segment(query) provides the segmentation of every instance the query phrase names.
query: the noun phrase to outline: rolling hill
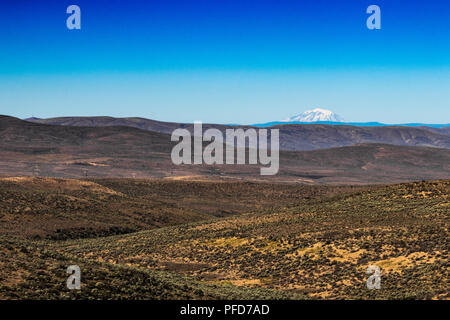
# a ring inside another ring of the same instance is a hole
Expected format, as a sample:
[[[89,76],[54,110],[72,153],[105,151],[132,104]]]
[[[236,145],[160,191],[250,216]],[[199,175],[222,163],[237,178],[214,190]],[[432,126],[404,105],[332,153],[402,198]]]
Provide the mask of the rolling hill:
[[[169,156],[173,145],[169,134],[127,126],[70,126],[33,123],[10,117],[0,117],[0,299],[448,299],[448,231],[450,180],[450,148],[368,143],[305,151],[280,151],[280,172],[274,176],[259,176],[259,165],[173,165]],[[65,288],[66,267],[74,263],[83,269],[82,291],[70,291]],[[366,290],[366,270],[369,265],[378,265],[382,271],[382,289]],[[288,125],[282,130],[313,130],[308,134],[302,133],[315,147],[321,144],[314,139],[334,129],[327,126],[297,127]],[[397,137],[399,142],[408,137],[402,128],[389,127],[385,132],[375,128],[370,134]],[[345,126],[346,133],[354,131],[356,137],[370,132]],[[386,183],[413,181],[399,185]]]
[[[87,127],[46,125],[28,122],[9,117],[0,117],[0,176],[28,176],[37,175],[53,177],[91,177],[182,178],[199,176],[203,179],[222,179],[231,178],[309,183],[358,184],[381,183],[450,178],[450,149],[413,146],[398,146],[373,143],[364,143],[350,146],[308,151],[281,151],[280,156],[280,171],[276,176],[264,177],[259,175],[259,165],[175,165],[171,162],[170,155],[173,144],[167,134],[124,126],[116,127]],[[301,127],[304,132],[321,132],[324,140],[331,141],[326,132],[337,128],[324,126],[323,132],[313,127]],[[401,128],[389,128],[391,135],[406,138]],[[307,133],[304,144],[314,139]],[[348,132],[357,132],[358,128],[349,127]],[[298,128],[293,129],[298,132]]]
[[[204,283],[275,289],[304,295],[312,298],[343,299],[449,299],[447,282],[449,277],[448,262],[449,235],[448,230],[450,181],[435,181],[386,186],[341,195],[262,215],[241,215],[204,223],[196,223],[108,238],[68,242],[54,245],[54,250],[81,258],[109,260],[118,265],[146,266],[148,269],[170,271],[192,276]],[[366,268],[370,265],[376,265],[382,268],[382,290],[366,290]]]
[[[223,217],[161,227],[132,233],[112,235],[98,234],[94,237],[69,239],[51,238],[40,240],[32,240],[23,235],[10,236],[0,229],[0,297],[5,299],[285,299],[448,299],[449,209],[450,181],[437,181],[408,183],[395,185],[349,188],[303,186],[303,190],[294,190],[292,185],[258,183],[252,185],[211,183],[208,188],[225,190],[221,204],[230,206],[242,200],[235,199],[241,190],[245,194],[251,193],[255,202],[264,201],[267,195],[272,198],[269,203],[281,195],[280,207]],[[79,265],[83,271],[82,290],[74,292],[65,288],[65,269],[72,264]],[[33,180],[15,182],[22,195],[35,196],[38,200],[48,181]],[[381,267],[381,290],[366,290],[366,269],[370,264]],[[115,192],[138,192],[142,189],[128,181],[102,180],[97,185],[115,187]],[[37,218],[42,222],[50,217],[42,212],[18,212],[5,219],[5,209],[0,209],[4,220]],[[171,186],[170,193],[173,201],[193,193],[190,189],[198,183],[193,181],[190,185]],[[72,216],[72,224],[80,220],[80,215],[63,211],[54,214]],[[67,182],[61,181],[64,190],[62,196],[74,195],[75,190],[67,190]],[[101,200],[103,194],[94,192],[91,201]],[[0,182],[8,190],[7,182]],[[159,197],[165,193],[158,191]],[[296,195],[300,198],[292,202]],[[95,222],[95,212],[91,218]]]
[[[0,178],[0,234],[30,239],[48,239],[59,240],[96,237],[140,231],[246,213],[271,212],[279,208],[293,206],[319,196],[323,197],[358,189],[354,187],[335,187],[256,183],[241,181],[192,181],[157,179],[77,179],[30,177],[14,177],[12,178]]]
[[[280,146],[281,150],[302,151],[347,146],[364,143],[373,143],[390,144],[404,146],[424,146],[444,148],[450,148],[450,137],[448,133],[448,128],[440,128],[397,126],[365,126],[341,125],[321,124],[284,124],[280,122],[271,124],[269,128],[276,128],[280,130]],[[170,134],[177,128],[185,128],[193,132],[193,124],[183,124],[167,122],[163,122],[141,118],[84,117],[64,117],[60,118],[40,119],[28,119],[35,123],[68,126],[95,127],[124,126],[162,133]],[[228,128],[250,128],[250,126],[232,126],[208,124],[203,124],[204,130],[214,127],[222,131]]]

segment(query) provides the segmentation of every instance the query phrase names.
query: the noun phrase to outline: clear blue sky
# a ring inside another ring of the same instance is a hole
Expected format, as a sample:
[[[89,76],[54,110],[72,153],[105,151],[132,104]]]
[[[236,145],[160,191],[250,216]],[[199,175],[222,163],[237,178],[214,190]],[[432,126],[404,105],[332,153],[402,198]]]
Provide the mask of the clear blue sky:
[[[349,121],[378,121],[388,123],[423,122],[428,123],[450,123],[450,1],[359,0],[345,1],[301,0],[293,1],[199,0],[117,1],[75,0],[33,1],[16,0],[0,3],[0,113],[24,118],[29,116],[46,117],[77,115],[141,116],[166,121],[191,122],[195,120],[219,123],[257,123],[282,119],[315,107],[331,109]],[[66,7],[71,4],[79,4],[82,14],[82,30],[66,29]],[[371,3],[381,6],[382,30],[366,29],[366,9]]]

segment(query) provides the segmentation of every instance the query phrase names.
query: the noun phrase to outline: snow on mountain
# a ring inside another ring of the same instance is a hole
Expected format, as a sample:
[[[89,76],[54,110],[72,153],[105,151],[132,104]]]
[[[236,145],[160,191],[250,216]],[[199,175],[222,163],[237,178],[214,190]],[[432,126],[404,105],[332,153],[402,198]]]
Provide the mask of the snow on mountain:
[[[284,120],[280,120],[283,122],[310,122],[325,121],[337,122],[341,122],[345,121],[340,116],[329,110],[317,108],[314,108],[316,109],[306,111],[298,115],[288,118]]]

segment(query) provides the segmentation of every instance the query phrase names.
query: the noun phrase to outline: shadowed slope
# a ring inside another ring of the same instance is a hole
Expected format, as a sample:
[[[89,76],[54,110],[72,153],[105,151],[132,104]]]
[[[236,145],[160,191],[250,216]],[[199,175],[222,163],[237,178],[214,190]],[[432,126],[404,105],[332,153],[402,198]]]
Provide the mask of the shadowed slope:
[[[143,266],[152,270],[164,270],[189,275],[210,284],[232,284],[246,287],[271,288],[303,294],[313,298],[344,299],[432,299],[449,299],[448,284],[450,275],[448,270],[449,242],[449,213],[450,181],[433,181],[374,187],[370,189],[317,199],[300,205],[265,214],[253,214],[230,217],[214,221],[195,223],[100,239],[90,239],[50,245],[54,250],[81,258],[111,261],[119,265]],[[366,290],[366,270],[369,265],[376,265],[381,268],[382,280],[381,290]]]
[[[284,150],[301,151],[346,146],[363,143],[377,143],[407,146],[431,146],[443,148],[450,148],[449,128],[414,127],[400,126],[363,127],[347,125],[307,124],[281,124],[270,127],[280,129],[280,148]],[[89,126],[93,127],[116,126],[125,126],[163,133],[171,134],[177,128],[186,128],[193,132],[192,124],[182,124],[158,121],[142,118],[84,117],[64,117],[60,118],[40,119],[29,119],[35,123],[69,126]],[[204,130],[213,127],[223,131],[227,128],[249,128],[249,126],[232,126],[204,124]]]
[[[234,178],[307,183],[344,183],[349,184],[380,183],[449,178],[450,149],[369,144],[365,144],[329,149],[299,152],[284,151],[280,152],[280,172],[274,176],[260,176],[260,165],[185,165],[177,166],[172,163],[170,155],[174,143],[170,141],[170,135],[127,127],[78,127],[45,125],[32,123],[9,117],[1,117],[0,122],[0,176],[26,176],[35,175],[59,177],[136,177],[141,178],[156,177],[216,179]]]

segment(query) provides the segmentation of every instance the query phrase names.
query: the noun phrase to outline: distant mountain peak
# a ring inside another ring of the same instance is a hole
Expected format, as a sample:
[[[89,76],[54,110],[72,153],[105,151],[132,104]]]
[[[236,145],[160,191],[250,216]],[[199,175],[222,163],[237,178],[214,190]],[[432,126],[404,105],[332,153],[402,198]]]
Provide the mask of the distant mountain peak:
[[[32,116],[34,117],[27,118],[22,120],[26,121],[30,121],[33,122],[31,121],[41,120],[41,118],[39,118]]]
[[[314,108],[316,109],[309,110],[302,113],[286,119],[281,121],[286,122],[310,122],[325,121],[338,122],[342,122],[345,120],[330,110],[318,108]]]

